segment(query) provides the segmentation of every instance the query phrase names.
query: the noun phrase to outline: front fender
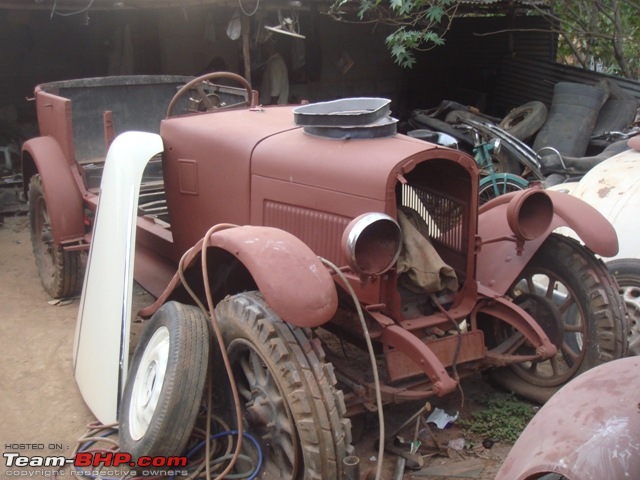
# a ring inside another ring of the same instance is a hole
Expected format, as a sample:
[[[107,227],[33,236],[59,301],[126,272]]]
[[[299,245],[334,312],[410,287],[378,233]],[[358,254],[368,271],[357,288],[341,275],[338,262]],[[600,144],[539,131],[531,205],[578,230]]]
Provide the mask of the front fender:
[[[608,362],[585,372],[561,388],[537,413],[519,437],[506,458],[497,475],[495,480],[523,480],[533,478],[542,478],[543,474],[553,472],[571,479],[589,478],[619,480],[637,477],[640,467],[640,416],[638,412],[638,399],[640,395],[639,357],[633,356]]]
[[[271,308],[285,321],[299,327],[314,327],[325,323],[333,317],[337,309],[337,294],[334,282],[327,269],[309,247],[293,235],[277,228],[258,226],[242,226],[215,231],[208,239],[207,247],[217,247],[230,253],[244,265],[253,278],[258,288]],[[180,284],[180,276],[176,273],[168,287],[153,305],[140,312],[142,316],[150,315],[165,302]],[[202,256],[203,239],[188,251],[182,264],[187,268]]]
[[[615,230],[609,221],[595,209],[580,199],[558,192],[545,190],[553,204],[554,214],[550,225],[546,232],[534,240],[524,242],[522,253],[518,254],[515,241],[505,239],[490,243],[486,243],[493,239],[513,237],[513,233],[507,222],[507,208],[510,200],[520,192],[515,192],[497,197],[481,207],[478,222],[478,233],[483,243],[477,257],[477,278],[480,283],[503,295],[516,279],[552,231],[561,226],[566,226],[574,230],[587,247],[597,254],[607,257],[616,255],[618,248],[618,242]]]
[[[83,198],[66,157],[57,141],[51,137],[38,137],[26,141],[23,145],[23,174],[25,189],[28,188],[29,178],[37,172],[41,176],[46,204],[51,223],[51,227],[54,243],[59,245],[84,239]]]

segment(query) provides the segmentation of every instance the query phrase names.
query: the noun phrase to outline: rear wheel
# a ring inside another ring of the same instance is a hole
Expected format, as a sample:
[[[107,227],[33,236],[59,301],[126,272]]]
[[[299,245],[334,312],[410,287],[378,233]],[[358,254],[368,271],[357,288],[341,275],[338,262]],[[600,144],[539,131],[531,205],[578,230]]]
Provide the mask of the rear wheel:
[[[351,434],[350,421],[344,417],[345,407],[342,392],[335,388],[336,381],[331,364],[325,362],[320,344],[311,340],[307,331],[285,323],[272,311],[258,293],[243,293],[223,300],[215,309],[234,374],[242,403],[244,429],[258,440],[264,453],[265,462],[262,473],[269,478],[343,479],[342,462],[350,448]],[[222,385],[227,381],[225,376],[217,384]]]
[[[81,290],[82,278],[80,267],[81,263],[80,252],[76,251],[65,251],[61,245],[56,244],[54,240],[42,182],[40,175],[36,174],[31,179],[29,185],[29,211],[32,249],[35,257],[38,273],[45,291],[53,298],[62,298],[76,295]]]
[[[607,267],[618,283],[619,288],[619,292],[625,304],[629,318],[629,355],[640,355],[640,259],[629,258],[613,260],[607,263]]]
[[[625,356],[627,352],[624,306],[615,287],[615,283],[603,263],[576,241],[560,235],[552,234],[540,248],[508,292],[513,301],[534,317],[558,350],[556,355],[544,361],[528,361],[495,371],[494,378],[498,384],[520,395],[539,402],[545,402],[563,385],[581,373],[604,362]],[[496,338],[499,343],[514,335],[514,331],[501,321],[496,327]],[[525,355],[534,353],[534,347],[523,341],[515,353]]]

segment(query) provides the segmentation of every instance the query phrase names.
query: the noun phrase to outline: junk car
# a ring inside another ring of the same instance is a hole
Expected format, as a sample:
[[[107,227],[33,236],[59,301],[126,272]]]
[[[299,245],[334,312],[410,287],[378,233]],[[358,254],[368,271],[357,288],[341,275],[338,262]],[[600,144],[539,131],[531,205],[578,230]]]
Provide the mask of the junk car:
[[[380,412],[383,405],[447,395],[458,388],[462,377],[489,370],[497,382],[525,397],[544,402],[563,385],[587,369],[627,354],[624,306],[607,268],[594,254],[613,256],[619,247],[612,225],[589,205],[568,195],[534,188],[504,195],[478,207],[479,166],[468,154],[397,133],[388,100],[364,97],[298,105],[260,107],[248,81],[234,74],[220,72],[178,82],[172,79],[113,78],[52,83],[35,88],[41,136],[25,142],[23,152],[24,181],[28,185],[33,247],[44,286],[54,296],[69,296],[79,289],[83,257],[88,257],[74,346],[74,376],[87,403],[102,423],[119,421],[121,449],[135,455],[180,455],[195,424],[209,374],[222,409],[225,404],[232,426],[254,436],[264,454],[263,470],[294,478],[344,478],[343,460],[351,453],[351,417],[364,412]],[[149,319],[130,362],[128,353],[133,279],[158,299],[139,314]],[[570,226],[586,245],[552,232],[561,226]],[[345,355],[348,346],[364,356]],[[218,85],[237,80],[239,88]]]

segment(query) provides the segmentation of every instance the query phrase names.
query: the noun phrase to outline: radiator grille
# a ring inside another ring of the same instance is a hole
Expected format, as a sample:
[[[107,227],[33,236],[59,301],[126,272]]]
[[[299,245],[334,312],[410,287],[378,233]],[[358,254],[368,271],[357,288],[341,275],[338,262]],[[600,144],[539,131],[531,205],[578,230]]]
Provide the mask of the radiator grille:
[[[282,229],[296,236],[306,244],[317,254],[337,264],[345,263],[342,258],[341,243],[342,234],[351,219],[343,216],[266,200],[264,207],[264,217],[265,225]]]
[[[455,199],[444,196],[440,193],[432,192],[414,185],[404,184],[402,188],[401,202],[402,206],[411,208],[418,212],[427,225],[429,236],[432,241],[446,246],[462,254],[465,248],[464,242],[465,210],[462,203]]]

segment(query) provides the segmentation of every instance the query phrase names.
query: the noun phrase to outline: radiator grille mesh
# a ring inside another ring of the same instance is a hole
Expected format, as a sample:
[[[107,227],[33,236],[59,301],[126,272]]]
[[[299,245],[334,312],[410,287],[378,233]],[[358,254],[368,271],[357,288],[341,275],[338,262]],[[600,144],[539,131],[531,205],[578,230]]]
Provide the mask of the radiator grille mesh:
[[[351,219],[342,216],[267,200],[264,213],[265,225],[282,229],[296,236],[306,244],[317,254],[337,264],[344,264],[341,249],[341,240],[343,232]]]
[[[418,212],[427,225],[430,239],[435,242],[440,243],[458,252],[464,252],[464,240],[465,210],[462,204],[455,199],[412,185],[404,184],[402,188],[401,200],[402,206],[411,208]]]

